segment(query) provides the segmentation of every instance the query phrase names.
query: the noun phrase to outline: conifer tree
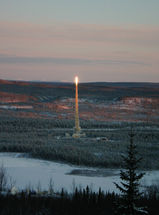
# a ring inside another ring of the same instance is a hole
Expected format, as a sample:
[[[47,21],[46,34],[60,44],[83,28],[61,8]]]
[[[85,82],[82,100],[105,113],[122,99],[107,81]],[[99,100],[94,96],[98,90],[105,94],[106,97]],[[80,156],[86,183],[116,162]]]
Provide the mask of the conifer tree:
[[[142,173],[137,173],[138,166],[141,162],[141,158],[137,158],[137,153],[136,146],[133,141],[134,135],[132,132],[129,135],[130,139],[130,143],[128,147],[127,156],[123,156],[124,166],[125,170],[121,170],[120,173],[121,185],[115,183],[116,186],[120,191],[122,193],[121,198],[117,205],[117,214],[128,215],[147,214],[148,214],[146,210],[143,208],[136,205],[137,200],[139,200],[142,194],[139,190],[139,182],[141,178],[142,178],[144,174]]]

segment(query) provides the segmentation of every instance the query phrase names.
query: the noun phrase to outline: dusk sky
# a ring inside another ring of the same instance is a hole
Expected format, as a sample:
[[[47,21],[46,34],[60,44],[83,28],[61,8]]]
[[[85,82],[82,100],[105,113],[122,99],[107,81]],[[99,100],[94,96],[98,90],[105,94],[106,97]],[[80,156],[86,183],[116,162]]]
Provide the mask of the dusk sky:
[[[81,82],[99,81],[112,82],[120,81],[151,82],[159,82],[159,0],[57,0],[0,0],[0,79],[21,80],[60,81],[73,81],[75,75],[78,75]]]

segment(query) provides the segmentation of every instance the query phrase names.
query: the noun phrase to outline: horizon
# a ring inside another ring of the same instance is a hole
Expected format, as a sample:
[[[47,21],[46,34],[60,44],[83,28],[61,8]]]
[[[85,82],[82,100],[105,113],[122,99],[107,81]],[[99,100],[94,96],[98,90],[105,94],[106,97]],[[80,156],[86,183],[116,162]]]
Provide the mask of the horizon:
[[[59,81],[61,80],[57,81],[59,80],[55,81],[49,81],[33,80],[24,80],[8,79],[0,79],[0,81],[4,81],[15,82],[25,82],[40,83],[61,83],[66,84],[64,83],[69,84],[75,84],[73,79],[72,83],[71,81],[66,82],[68,81]],[[80,82],[79,80],[78,84],[97,83],[131,83],[129,84],[133,83],[136,84],[134,83],[149,84],[159,84],[159,82],[143,82],[135,81],[137,82],[133,81],[132,82],[128,81],[122,81],[124,82],[118,81],[99,81],[93,82],[95,81],[84,82]]]

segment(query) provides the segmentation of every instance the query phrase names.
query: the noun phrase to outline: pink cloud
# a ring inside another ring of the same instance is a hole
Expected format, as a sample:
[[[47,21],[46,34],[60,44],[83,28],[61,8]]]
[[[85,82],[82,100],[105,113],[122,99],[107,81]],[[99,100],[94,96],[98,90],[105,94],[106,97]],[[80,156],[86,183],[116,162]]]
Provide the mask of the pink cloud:
[[[122,27],[95,25],[85,25],[76,23],[72,24],[64,23],[54,23],[49,26],[25,23],[18,23],[0,22],[0,38],[1,48],[0,53],[1,77],[16,79],[19,75],[25,79],[42,79],[44,74],[47,75],[44,79],[50,79],[62,80],[68,77],[70,81],[73,74],[78,72],[85,80],[91,77],[91,81],[99,77],[103,80],[117,81],[121,79],[121,75],[124,75],[124,79],[136,80],[140,77],[151,80],[159,81],[158,69],[159,67],[159,27],[142,26],[126,27]],[[44,59],[40,64],[39,59]],[[31,63],[28,65],[29,58]]]

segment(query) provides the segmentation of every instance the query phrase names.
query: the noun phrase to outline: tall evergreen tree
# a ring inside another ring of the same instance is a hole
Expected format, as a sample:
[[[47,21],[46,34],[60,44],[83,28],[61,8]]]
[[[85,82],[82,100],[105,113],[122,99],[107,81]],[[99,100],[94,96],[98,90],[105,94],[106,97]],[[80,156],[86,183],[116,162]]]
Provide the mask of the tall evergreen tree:
[[[130,143],[128,147],[127,156],[123,156],[124,166],[125,170],[121,170],[120,173],[121,185],[115,183],[116,186],[120,191],[122,193],[121,198],[117,205],[117,214],[128,215],[147,214],[148,214],[146,210],[143,208],[136,206],[137,200],[139,200],[142,194],[139,190],[139,182],[141,178],[142,178],[144,174],[142,173],[137,173],[138,166],[141,162],[141,158],[137,158],[137,153],[136,146],[133,141],[134,135],[132,131],[129,135],[130,139]]]

